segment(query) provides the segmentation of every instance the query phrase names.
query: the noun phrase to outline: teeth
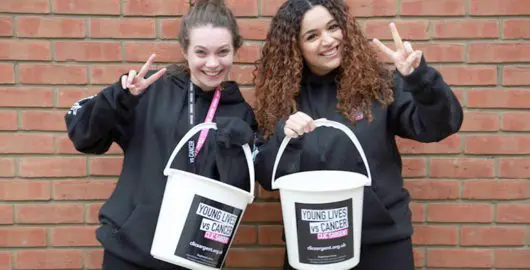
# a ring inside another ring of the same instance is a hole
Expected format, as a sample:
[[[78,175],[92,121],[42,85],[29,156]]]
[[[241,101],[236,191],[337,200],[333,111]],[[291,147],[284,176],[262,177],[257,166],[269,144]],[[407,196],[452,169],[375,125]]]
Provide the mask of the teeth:
[[[337,48],[335,48],[331,50],[323,53],[322,55],[326,56],[330,56],[335,54],[337,50]]]
[[[207,71],[203,71],[206,75],[211,76],[215,76],[221,73],[221,71],[211,72]]]

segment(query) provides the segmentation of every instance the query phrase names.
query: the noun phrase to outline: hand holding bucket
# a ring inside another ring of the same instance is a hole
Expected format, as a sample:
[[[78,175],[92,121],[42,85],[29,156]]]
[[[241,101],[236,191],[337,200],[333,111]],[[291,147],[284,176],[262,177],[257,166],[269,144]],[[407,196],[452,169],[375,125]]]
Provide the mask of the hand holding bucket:
[[[371,174],[365,154],[361,145],[354,133],[346,126],[340,123],[323,119],[314,120],[315,127],[332,127],[340,130],[348,136],[359,152],[366,169],[367,176],[355,172],[343,171],[321,170],[300,172],[282,176],[275,180],[277,168],[282,155],[291,137],[286,136],[279,147],[274,166],[271,185],[273,189],[279,189],[287,246],[289,264],[296,269],[350,269],[359,264],[364,188],[371,185]]]
[[[163,172],[168,177],[150,255],[160,260],[191,269],[221,269],[247,205],[253,202],[254,198],[255,180],[253,162],[250,147],[246,144],[242,146],[246,158],[250,176],[250,193],[219,181],[170,167],[179,150],[198,132],[204,129],[217,129],[216,123],[202,123],[189,130],[175,148],[171,155]]]

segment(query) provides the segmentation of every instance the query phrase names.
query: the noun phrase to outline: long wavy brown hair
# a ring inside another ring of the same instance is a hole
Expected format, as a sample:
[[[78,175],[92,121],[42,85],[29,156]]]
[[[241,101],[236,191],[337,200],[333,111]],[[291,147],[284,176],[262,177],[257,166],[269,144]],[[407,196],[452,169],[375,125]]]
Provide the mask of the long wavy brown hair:
[[[321,5],[327,9],[337,22],[343,33],[342,61],[338,70],[337,109],[354,124],[357,112],[362,112],[369,121],[373,119],[371,109],[375,100],[386,106],[393,102],[393,97],[390,72],[383,63],[379,62],[375,51],[362,32],[356,20],[350,15],[349,8],[342,0],[289,0],[282,5],[272,20],[268,34],[254,73],[254,82],[256,86],[256,114],[257,120],[266,138],[273,133],[277,121],[297,111],[295,97],[299,94],[304,62],[299,43],[299,37],[301,29],[301,23],[305,13],[316,5]]]

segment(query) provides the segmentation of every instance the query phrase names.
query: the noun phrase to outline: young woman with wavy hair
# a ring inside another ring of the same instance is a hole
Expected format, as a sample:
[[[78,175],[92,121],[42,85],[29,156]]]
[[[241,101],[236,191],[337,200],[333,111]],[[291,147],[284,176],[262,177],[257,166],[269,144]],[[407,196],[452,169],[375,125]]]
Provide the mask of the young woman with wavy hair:
[[[276,177],[300,171],[325,170],[353,171],[366,174],[360,155],[346,136],[337,130],[329,128],[315,128],[314,119],[325,118],[345,124],[355,133],[364,148],[372,177],[372,185],[365,188],[360,263],[354,269],[387,270],[405,270],[414,269],[413,254],[411,238],[413,231],[409,206],[410,197],[408,191],[403,187],[402,162],[395,140],[396,136],[427,143],[439,141],[457,132],[461,127],[463,116],[461,105],[438,71],[428,65],[421,51],[414,50],[409,42],[403,42],[394,24],[389,24],[396,50],[390,49],[375,38],[371,44],[363,34],[359,25],[351,15],[349,8],[342,0],[288,0],[281,6],[272,20],[270,27],[255,74],[257,104],[255,112],[261,131],[256,159],[256,172],[262,186],[271,191],[271,179],[274,161],[280,145],[286,135],[292,138],[279,164]],[[377,59],[376,47],[393,62],[393,71]],[[286,257],[283,269],[292,269]]]

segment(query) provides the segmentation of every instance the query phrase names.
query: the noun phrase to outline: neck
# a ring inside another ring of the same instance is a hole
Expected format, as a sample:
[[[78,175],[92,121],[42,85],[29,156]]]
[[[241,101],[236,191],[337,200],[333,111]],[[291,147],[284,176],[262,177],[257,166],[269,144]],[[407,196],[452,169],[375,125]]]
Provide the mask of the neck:
[[[210,87],[206,86],[201,83],[193,76],[191,76],[191,80],[194,85],[198,86],[201,90],[205,92],[209,92],[214,90],[217,88],[215,87]]]

